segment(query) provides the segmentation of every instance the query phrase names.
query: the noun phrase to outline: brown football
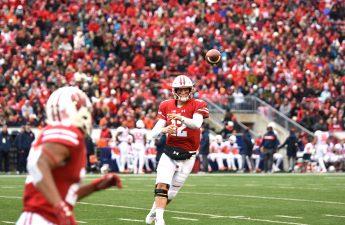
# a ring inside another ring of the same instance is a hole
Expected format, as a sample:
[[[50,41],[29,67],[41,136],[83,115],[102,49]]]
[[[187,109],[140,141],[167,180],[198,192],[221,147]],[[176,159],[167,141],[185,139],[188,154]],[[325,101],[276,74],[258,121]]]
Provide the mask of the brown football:
[[[218,50],[214,49],[212,49],[207,52],[205,57],[207,62],[213,65],[214,64],[218,64],[220,62],[221,58],[221,54]]]

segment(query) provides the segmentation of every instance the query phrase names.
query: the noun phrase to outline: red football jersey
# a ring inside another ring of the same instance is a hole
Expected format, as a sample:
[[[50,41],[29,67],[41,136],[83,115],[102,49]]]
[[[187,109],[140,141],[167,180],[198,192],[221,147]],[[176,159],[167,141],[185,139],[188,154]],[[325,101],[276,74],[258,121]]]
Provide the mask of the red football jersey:
[[[53,126],[48,126],[43,129],[41,133],[33,144],[30,151],[44,151],[41,146],[45,143],[58,143],[67,147],[71,153],[69,159],[64,166],[55,168],[52,172],[53,178],[59,192],[63,200],[67,202],[72,210],[77,199],[76,191],[79,189],[80,182],[85,173],[86,157],[86,149],[84,141],[84,134],[77,127]],[[28,175],[25,183],[24,198],[24,211],[38,213],[48,220],[54,223],[58,222],[55,217],[53,210],[53,206],[49,204],[41,192],[38,191],[32,182],[32,176]]]
[[[167,126],[173,124],[177,126],[177,130],[176,134],[168,135],[166,143],[169,146],[176,147],[190,151],[194,151],[198,150],[200,143],[200,129],[191,129],[189,128],[178,120],[172,120],[168,119],[167,115],[172,113],[181,115],[188,118],[193,118],[193,113],[199,113],[205,118],[209,117],[209,111],[206,104],[203,100],[195,99],[191,99],[186,102],[182,107],[177,107],[175,99],[171,99],[162,102],[159,106],[158,117],[167,121]]]

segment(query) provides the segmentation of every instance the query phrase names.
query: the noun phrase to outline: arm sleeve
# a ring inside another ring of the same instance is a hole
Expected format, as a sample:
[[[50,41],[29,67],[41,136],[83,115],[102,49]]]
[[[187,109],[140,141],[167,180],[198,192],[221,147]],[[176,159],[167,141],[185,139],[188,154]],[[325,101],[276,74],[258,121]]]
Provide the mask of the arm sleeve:
[[[161,119],[166,121],[167,120],[165,107],[163,106],[166,104],[162,104],[165,102],[163,102],[159,105],[158,114],[158,119]]]
[[[166,124],[166,120],[162,119],[159,119],[151,131],[151,136],[152,138],[156,138],[161,134],[162,130],[165,126]]]
[[[202,115],[204,119],[205,118],[208,118],[209,116],[209,111],[207,107],[207,103],[201,100],[197,100],[198,102],[198,104],[197,105],[194,113],[197,113]]]
[[[200,129],[203,122],[203,117],[204,119],[203,115],[202,115],[198,113],[194,113],[192,119],[184,117],[183,116],[181,122],[187,126],[188,128],[193,129]]]

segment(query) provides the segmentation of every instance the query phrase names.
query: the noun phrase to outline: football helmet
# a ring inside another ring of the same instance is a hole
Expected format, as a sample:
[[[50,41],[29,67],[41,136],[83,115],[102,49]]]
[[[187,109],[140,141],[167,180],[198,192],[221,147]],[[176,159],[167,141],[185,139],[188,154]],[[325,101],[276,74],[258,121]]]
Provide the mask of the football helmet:
[[[143,121],[142,120],[138,120],[136,123],[136,127],[139,128],[145,128],[145,125]]]
[[[229,142],[232,144],[234,144],[235,143],[237,138],[236,137],[235,135],[231,135],[229,138]]]
[[[80,128],[84,133],[91,134],[92,126],[92,105],[87,95],[77,87],[67,86],[68,87],[63,87],[56,90],[51,94],[46,104],[47,124],[52,125],[75,126]]]
[[[184,75],[178,75],[174,80],[172,84],[172,92],[176,100],[183,101],[183,102],[187,101],[192,98],[194,90],[194,85],[191,79],[188,77]],[[186,96],[180,96],[177,92],[178,88],[179,90],[181,88],[190,88],[189,94]]]
[[[217,143],[221,143],[223,140],[222,136],[220,135],[216,135],[216,141]]]

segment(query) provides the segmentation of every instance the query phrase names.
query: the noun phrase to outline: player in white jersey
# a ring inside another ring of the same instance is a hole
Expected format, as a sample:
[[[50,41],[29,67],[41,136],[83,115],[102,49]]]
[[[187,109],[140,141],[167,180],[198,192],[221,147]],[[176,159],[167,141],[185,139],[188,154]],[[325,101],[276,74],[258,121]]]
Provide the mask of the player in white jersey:
[[[337,155],[337,150],[335,148],[335,144],[331,141],[330,137],[327,141],[327,150],[324,157],[324,161],[328,166],[328,170],[330,170],[330,166],[336,166],[340,160],[338,154]]]
[[[136,123],[136,128],[135,128],[129,131],[133,135],[134,141],[132,148],[134,157],[133,164],[134,168],[134,173],[137,174],[142,174],[145,160],[144,158],[145,154],[145,147],[147,131],[145,128],[145,124],[142,120],[138,120]]]
[[[311,172],[312,170],[312,161],[316,160],[315,159],[315,154],[316,150],[315,149],[315,145],[317,141],[317,140],[316,136],[312,141],[308,143],[304,146],[303,155],[303,167],[301,171],[304,172]]]
[[[335,143],[334,150],[338,158],[337,162],[336,167],[337,170],[341,170],[345,169],[345,144],[343,139],[342,141],[336,144]]]
[[[118,127],[116,131],[115,137],[119,144],[118,143],[118,147],[120,151],[120,159],[119,172],[124,172],[126,163],[128,158],[128,150],[130,146],[129,147],[128,140],[129,130],[127,126],[125,125],[121,125],[123,126]]]
[[[239,147],[236,141],[237,141],[237,139],[235,135],[231,135],[228,140],[229,141],[224,142],[223,147],[223,152],[226,153],[222,155],[225,156],[225,157],[227,161],[228,167],[231,170],[237,171],[237,169],[240,171],[242,171],[243,165],[242,157],[239,153]],[[238,167],[239,168],[236,167],[235,160],[237,161]]]
[[[209,160],[213,162],[216,162],[219,170],[224,170],[223,157],[222,148],[222,144],[223,140],[221,135],[216,135],[215,139],[211,141],[210,146],[210,152],[208,156]]]
[[[329,134],[328,132],[324,132],[317,130],[314,134],[317,139],[317,141],[315,147],[316,150],[315,155],[315,160],[318,162],[319,166],[319,172],[327,172],[327,170],[324,161],[324,157],[327,152],[328,147],[327,140],[329,138]]]

